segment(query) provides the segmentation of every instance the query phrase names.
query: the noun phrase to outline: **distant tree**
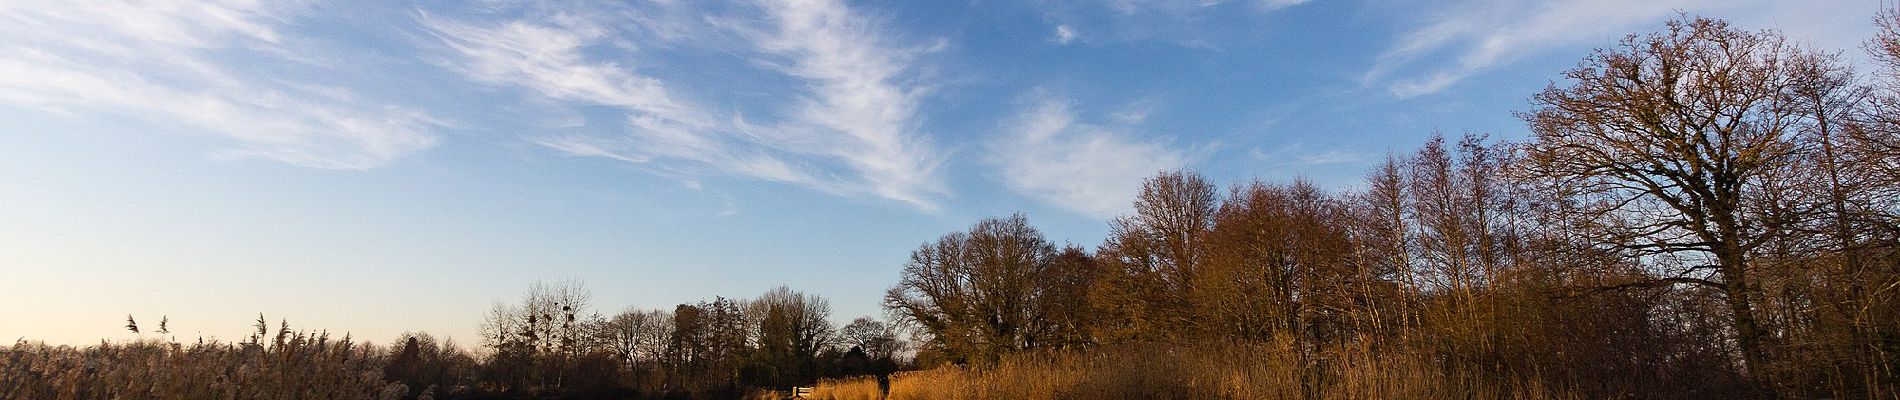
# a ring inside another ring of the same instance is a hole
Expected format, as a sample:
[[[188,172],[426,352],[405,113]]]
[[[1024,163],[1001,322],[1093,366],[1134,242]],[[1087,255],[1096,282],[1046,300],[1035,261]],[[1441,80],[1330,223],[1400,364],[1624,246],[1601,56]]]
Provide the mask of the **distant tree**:
[[[1514,201],[1509,196],[1512,187],[1504,174],[1504,164],[1509,161],[1508,153],[1489,144],[1483,135],[1466,134],[1457,143],[1448,143],[1443,136],[1434,134],[1406,163],[1409,201],[1406,205],[1412,231],[1406,234],[1411,246],[1412,288],[1429,301],[1418,304],[1417,312],[1431,314],[1431,324],[1422,324],[1431,339],[1438,341],[1450,355],[1475,357],[1479,349],[1496,349],[1501,303],[1495,286],[1511,265],[1507,251],[1514,241]]]
[[[423,332],[405,332],[396,339],[384,367],[384,379],[402,383],[408,391],[405,398],[414,398],[424,393],[447,395],[471,384],[476,372],[476,362],[471,356],[458,349],[453,341],[442,340]]]
[[[519,306],[526,320],[513,322],[527,330],[538,350],[545,353],[557,353],[570,358],[586,350],[585,342],[591,321],[586,317],[592,314],[591,292],[578,280],[551,284],[538,282],[530,287]]]
[[[1368,283],[1383,281],[1393,283],[1395,301],[1373,311],[1384,315],[1374,318],[1383,321],[1389,320],[1401,341],[1409,339],[1413,329],[1420,324],[1418,311],[1422,292],[1412,256],[1414,239],[1412,224],[1409,218],[1412,201],[1410,186],[1402,161],[1396,156],[1389,156],[1367,176],[1367,189],[1346,202],[1352,219],[1349,226],[1358,248],[1357,263],[1366,275]]]
[[[748,353],[746,323],[740,302],[717,296],[713,301],[678,305],[673,313],[673,335],[667,349],[670,387],[704,393],[730,393],[738,388],[736,379],[742,365],[743,357]]]
[[[1411,158],[1412,211],[1417,223],[1415,257],[1420,263],[1430,289],[1447,292],[1456,303],[1470,303],[1478,290],[1494,276],[1497,262],[1495,240],[1490,230],[1496,211],[1494,186],[1490,182],[1497,172],[1495,157],[1479,143],[1481,138],[1468,136],[1453,149],[1447,148],[1443,137],[1435,135]]]
[[[664,356],[673,321],[671,313],[661,310],[645,310],[637,308],[629,308],[604,322],[599,334],[603,335],[602,341],[607,349],[616,356],[633,375],[636,382],[642,385],[658,386],[649,381],[655,376]]]
[[[750,314],[759,316],[752,370],[756,382],[765,387],[786,388],[796,385],[809,385],[819,377],[819,353],[830,349],[836,333],[829,321],[829,302],[822,298],[799,292],[780,285],[747,303],[747,308],[755,311]]]
[[[697,305],[689,304],[679,304],[672,313],[672,327],[666,356],[668,387],[677,388],[695,387],[698,383],[693,380],[709,368],[709,332],[705,310]]]
[[[1357,278],[1350,262],[1353,248],[1343,211],[1328,197],[1310,184],[1299,182],[1285,187],[1257,183],[1237,187],[1221,207],[1207,241],[1211,251],[1195,283],[1194,314],[1202,330],[1213,337],[1240,338],[1265,341],[1279,334],[1303,343],[1343,333],[1345,316],[1355,310],[1354,296],[1360,294],[1349,285]]]
[[[524,340],[507,340],[490,347],[491,352],[484,358],[478,371],[478,379],[490,390],[508,394],[527,396],[532,387],[532,380],[535,376],[536,352],[533,345]]]
[[[839,338],[844,347],[861,349],[870,359],[887,359],[895,357],[903,345],[899,338],[897,327],[870,317],[859,317],[839,330]]]
[[[528,366],[507,366],[511,371],[521,367],[525,376],[508,376],[509,380],[526,379],[512,386],[533,393],[550,395],[563,392],[575,360],[605,346],[600,343],[600,331],[605,323],[600,316],[591,310],[591,292],[579,281],[551,284],[538,282],[529,287],[519,304],[496,303],[481,326],[484,345],[496,351],[496,357],[506,356],[509,362],[527,362]]]
[[[1043,292],[1039,299],[1039,314],[1043,316],[1047,331],[1043,340],[1047,347],[1082,347],[1096,343],[1094,333],[1102,322],[1090,300],[1090,293],[1102,280],[1106,272],[1095,256],[1079,246],[1069,245],[1057,252],[1050,264],[1038,280]]]
[[[1874,82],[1871,98],[1872,106],[1859,116],[1867,122],[1859,125],[1853,136],[1865,145],[1867,151],[1892,159],[1900,158],[1900,9],[1887,9],[1875,16],[1876,36],[1864,45],[1876,63],[1878,79]],[[1886,178],[1882,181],[1889,185],[1900,184],[1900,165],[1885,164],[1881,165],[1869,165],[1869,171]]]
[[[1055,249],[1021,214],[1004,219],[992,218],[981,220],[967,231],[948,234],[913,251],[910,262],[905,265],[898,285],[889,290],[884,299],[885,308],[907,320],[919,324],[928,333],[932,345],[943,351],[954,361],[990,361],[1005,353],[1043,346],[1050,329],[1040,306],[1047,289],[1040,280],[1055,259]]]
[[[1105,319],[1100,335],[1119,340],[1146,340],[1172,338],[1192,326],[1190,307],[1194,277],[1205,255],[1203,244],[1206,233],[1212,226],[1218,203],[1217,187],[1196,172],[1168,171],[1146,180],[1134,203],[1134,215],[1114,219],[1109,236],[1097,253],[1105,272],[1091,298]]]

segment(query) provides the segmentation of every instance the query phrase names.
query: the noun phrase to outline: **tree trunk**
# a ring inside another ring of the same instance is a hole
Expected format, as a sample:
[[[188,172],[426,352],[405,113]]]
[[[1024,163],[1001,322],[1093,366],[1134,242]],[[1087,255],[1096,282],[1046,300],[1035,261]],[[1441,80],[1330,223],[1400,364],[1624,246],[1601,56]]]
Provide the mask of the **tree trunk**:
[[[1744,258],[1738,246],[1732,241],[1718,246],[1716,251],[1723,282],[1723,287],[1731,314],[1739,348],[1744,363],[1743,367],[1749,381],[1758,389],[1772,397],[1772,387],[1767,384],[1767,375],[1762,369],[1766,368],[1765,357],[1761,346],[1762,331],[1754,315],[1754,308],[1751,295],[1754,289],[1749,282]]]

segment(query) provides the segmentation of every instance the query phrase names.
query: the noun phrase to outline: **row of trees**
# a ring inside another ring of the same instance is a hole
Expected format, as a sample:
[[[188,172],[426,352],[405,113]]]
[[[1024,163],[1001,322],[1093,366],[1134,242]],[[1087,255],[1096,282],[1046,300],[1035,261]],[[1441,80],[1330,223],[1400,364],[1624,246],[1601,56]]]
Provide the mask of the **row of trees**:
[[[828,300],[780,286],[750,300],[721,298],[664,309],[629,309],[610,317],[591,312],[589,292],[578,284],[534,285],[519,304],[497,304],[482,326],[483,346],[493,351],[475,376],[483,390],[532,397],[563,395],[606,397],[642,394],[684,394],[734,397],[754,388],[784,388],[810,384],[822,377],[891,373],[896,370],[904,345],[895,326],[866,316],[840,328],[831,323]]]
[[[1109,238],[1095,250],[1055,247],[1020,215],[986,220],[916,249],[884,306],[926,332],[919,359],[979,363],[1021,350],[1099,347],[1124,343],[1287,340],[1309,371],[1322,371],[1344,348],[1428,354],[1450,376],[1487,376],[1499,381],[1529,382],[1599,397],[1701,397],[1723,395],[1886,398],[1900,395],[1900,75],[1900,14],[1878,17],[1880,34],[1868,45],[1882,69],[1869,77],[1854,73],[1838,55],[1802,48],[1774,32],[1749,32],[1712,19],[1677,19],[1662,32],[1630,36],[1615,47],[1598,51],[1541,94],[1523,115],[1533,135],[1523,142],[1497,143],[1473,134],[1451,143],[1436,137],[1413,154],[1392,157],[1369,174],[1361,189],[1335,195],[1307,183],[1243,183],[1223,191],[1195,172],[1165,172],[1145,182],[1131,215],[1113,220]],[[1316,386],[1331,378],[1315,372],[1301,381]]]

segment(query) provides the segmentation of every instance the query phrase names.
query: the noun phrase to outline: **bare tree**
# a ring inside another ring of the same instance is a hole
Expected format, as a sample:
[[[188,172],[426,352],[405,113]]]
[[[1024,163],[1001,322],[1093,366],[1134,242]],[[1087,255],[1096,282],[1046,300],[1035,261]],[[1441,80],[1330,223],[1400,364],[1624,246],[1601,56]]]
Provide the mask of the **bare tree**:
[[[1759,296],[1749,254],[1776,233],[1777,222],[1751,219],[1747,199],[1764,174],[1795,160],[1790,127],[1799,111],[1788,96],[1796,78],[1790,61],[1810,53],[1788,44],[1779,34],[1742,32],[1719,20],[1699,19],[1670,21],[1666,32],[1625,38],[1617,48],[1599,51],[1565,75],[1571,82],[1563,87],[1553,85],[1535,97],[1536,109],[1526,115],[1537,138],[1529,146],[1531,169],[1538,175],[1557,178],[1583,190],[1586,195],[1606,198],[1608,206],[1590,211],[1589,217],[1618,221],[1602,242],[1645,256],[1662,255],[1690,257],[1686,263],[1667,267],[1653,283],[1701,285],[1724,293],[1743,361],[1753,373],[1765,363],[1764,328],[1758,323],[1754,304]]]
[[[1410,208],[1412,191],[1401,162],[1397,156],[1390,156],[1367,177],[1368,188],[1347,203],[1352,209],[1353,220],[1351,226],[1359,254],[1355,256],[1368,284],[1381,281],[1394,283],[1397,301],[1383,310],[1395,320],[1401,342],[1411,338],[1410,330],[1419,324],[1417,311],[1421,292],[1412,257],[1413,237],[1411,223],[1407,216]]]
[[[829,302],[820,297],[791,290],[781,285],[765,293],[747,304],[748,311],[759,318],[754,361],[764,370],[755,372],[759,380],[770,387],[787,387],[799,384],[809,384],[817,378],[819,353],[830,348],[835,340],[835,331],[828,319],[830,314]]]
[[[861,349],[871,359],[883,359],[894,358],[904,345],[898,335],[897,326],[868,317],[859,317],[839,330],[839,336],[843,345]]]
[[[1175,337],[1193,324],[1190,309],[1194,278],[1205,256],[1203,244],[1207,231],[1212,228],[1218,205],[1217,187],[1197,173],[1182,171],[1166,171],[1146,180],[1134,204],[1134,215],[1118,218],[1111,222],[1111,233],[1097,254],[1106,273],[1092,294],[1106,322],[1100,335],[1126,340],[1149,340]]]
[[[1086,250],[1078,246],[1068,245],[1056,253],[1049,266],[1037,280],[1042,292],[1037,306],[1044,321],[1040,326],[1046,330],[1040,333],[1046,346],[1062,348],[1086,346],[1095,343],[1093,333],[1100,321],[1089,302],[1090,291],[1094,289],[1104,272],[1100,262]]]
[[[664,353],[667,339],[672,325],[672,317],[669,312],[662,310],[648,310],[637,308],[628,308],[605,322],[601,331],[608,348],[625,363],[626,367],[637,374],[654,369]]]
[[[1256,182],[1235,188],[1217,214],[1215,225],[1208,236],[1208,256],[1195,286],[1195,315],[1202,325],[1202,331],[1214,337],[1235,337],[1265,341],[1277,336],[1290,337],[1302,350],[1317,342],[1352,333],[1348,319],[1362,314],[1360,275],[1351,260],[1353,245],[1343,213],[1334,200],[1309,183],[1299,182],[1282,186]]]
[[[1054,248],[1020,213],[1006,219],[984,219],[965,232],[951,233],[914,251],[910,261],[904,268],[898,285],[889,290],[884,300],[884,308],[926,329],[934,344],[951,355],[955,361],[986,361],[1008,352],[1040,347],[1048,331],[1040,304],[1045,289],[1038,280],[1050,266],[1056,253]]]

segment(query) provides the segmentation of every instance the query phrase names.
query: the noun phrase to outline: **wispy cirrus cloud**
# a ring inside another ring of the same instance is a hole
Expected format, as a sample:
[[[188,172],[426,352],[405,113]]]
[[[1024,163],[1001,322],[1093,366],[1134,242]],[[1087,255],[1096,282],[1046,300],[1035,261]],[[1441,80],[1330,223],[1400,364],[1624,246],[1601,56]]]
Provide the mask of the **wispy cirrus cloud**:
[[[941,161],[927,135],[918,132],[918,106],[928,88],[914,81],[911,61],[926,49],[893,44],[871,21],[852,12],[839,0],[766,1],[767,14],[776,21],[776,29],[765,35],[750,35],[762,50],[790,61],[782,71],[803,80],[811,92],[800,98],[792,113],[792,119],[770,129],[753,132],[769,141],[784,144],[787,151],[838,160],[848,166],[876,195],[934,208],[931,197],[945,190],[936,182],[935,171]]]
[[[794,2],[761,2],[746,8],[749,14],[708,16],[698,28],[739,37],[743,43],[696,43],[738,56],[731,61],[792,79],[799,83],[772,96],[789,100],[765,115],[745,115],[712,105],[738,95],[700,89],[700,100],[680,94],[679,86],[629,64],[661,56],[661,50],[641,47],[642,40],[677,41],[694,38],[663,33],[680,31],[698,20],[635,21],[639,26],[625,27],[558,12],[551,17],[530,17],[499,23],[457,21],[421,13],[422,24],[452,50],[454,60],[444,63],[472,80],[495,85],[522,87],[544,98],[576,104],[612,107],[627,114],[623,134],[575,133],[536,136],[532,141],[571,155],[604,157],[646,165],[676,176],[693,176],[708,171],[793,184],[841,195],[886,198],[933,210],[944,191],[935,171],[941,159],[928,136],[919,131],[918,103],[926,88],[917,83],[911,61],[925,49],[898,44],[874,22],[836,1],[817,0]]]
[[[1114,0],[1101,3],[1123,14],[1133,14],[1158,12],[1181,17],[1211,9],[1224,4],[1249,4],[1261,10],[1269,11],[1306,3],[1311,0],[1267,0],[1245,1],[1215,0]]]
[[[1299,143],[1278,147],[1270,151],[1257,147],[1248,150],[1247,154],[1253,161],[1267,163],[1279,167],[1288,167],[1311,166],[1360,162],[1368,160],[1367,155],[1360,152],[1335,149],[1318,149]]]
[[[1309,2],[1311,0],[1261,0],[1257,2],[1259,7],[1268,10],[1272,10],[1294,6]]]
[[[1218,20],[1240,17],[1249,19],[1310,2],[1306,0],[1093,0],[1080,1],[1058,0],[1033,3],[1041,8],[1045,19],[1052,24],[1052,42],[1065,45],[1084,38],[1082,33],[1087,32],[1086,43],[1097,44],[1120,41],[1155,41],[1197,48],[1218,48],[1236,40],[1251,41],[1259,39],[1228,27],[1219,26]]]
[[[1068,100],[1043,92],[1029,94],[1016,115],[1002,124],[1004,131],[989,143],[990,161],[1000,168],[1004,183],[1011,189],[1040,201],[1092,217],[1107,218],[1126,213],[1143,180],[1161,171],[1181,168],[1190,163],[1192,157],[1189,153],[1173,148],[1167,139],[1139,139],[1127,125],[1102,125],[1081,121]]]
[[[1604,38],[1627,33],[1636,25],[1666,19],[1690,1],[1611,0],[1596,2],[1535,1],[1469,4],[1442,15],[1428,24],[1400,36],[1400,40],[1378,56],[1375,66],[1364,75],[1367,82],[1382,82],[1393,95],[1403,98],[1438,92],[1450,85],[1497,66],[1544,50],[1583,43],[1601,42]],[[1451,60],[1442,64],[1433,63],[1441,59]]]
[[[1361,77],[1364,83],[1381,86],[1397,97],[1404,98],[1439,92],[1452,85],[1495,68],[1554,49],[1587,46],[1607,46],[1625,34],[1658,30],[1662,22],[1682,14],[1730,19],[1744,29],[1779,29],[1793,37],[1817,39],[1827,51],[1849,49],[1865,38],[1851,36],[1860,29],[1839,29],[1844,24],[1868,24],[1863,20],[1842,20],[1841,15],[1869,15],[1878,8],[1850,1],[1783,2],[1755,0],[1729,1],[1697,0],[1633,0],[1565,1],[1522,0],[1518,1],[1478,1],[1447,7],[1433,6],[1445,11],[1422,25],[1404,33],[1376,58],[1374,65]]]
[[[0,59],[0,103],[73,114],[98,113],[122,115],[230,140],[230,146],[215,153],[219,156],[261,158],[320,168],[355,169],[375,167],[412,152],[432,147],[439,139],[433,130],[445,124],[421,111],[371,103],[354,97],[349,89],[278,78],[252,78],[240,72],[246,64],[229,60],[249,57],[288,62],[303,62],[284,46],[288,36],[277,28],[296,18],[296,7],[238,1],[43,2],[29,1],[0,4],[0,51],[10,55]]]
[[[455,58],[441,63],[471,80],[491,85],[519,87],[549,99],[585,105],[614,107],[627,113],[626,122],[631,138],[608,138],[568,135],[535,137],[532,141],[573,155],[606,157],[645,164],[657,157],[686,158],[712,163],[727,162],[734,156],[723,151],[726,146],[714,135],[723,129],[722,121],[674,94],[674,90],[660,80],[639,74],[632,66],[597,59],[583,52],[586,47],[597,46],[610,38],[610,30],[583,18],[552,18],[542,21],[516,21],[489,23],[451,21],[425,13],[418,15],[422,25],[454,51]],[[639,140],[639,148],[628,148],[631,139]]]

